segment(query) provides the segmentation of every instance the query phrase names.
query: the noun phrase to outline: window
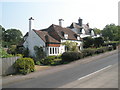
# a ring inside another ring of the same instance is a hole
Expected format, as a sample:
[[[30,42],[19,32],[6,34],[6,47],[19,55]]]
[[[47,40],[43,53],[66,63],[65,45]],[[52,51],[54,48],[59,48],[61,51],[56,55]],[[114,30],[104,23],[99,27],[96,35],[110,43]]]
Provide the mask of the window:
[[[57,54],[57,48],[55,48],[55,54]]]
[[[59,46],[57,49],[59,55]]]
[[[64,34],[64,38],[67,39],[68,39],[68,34]]]
[[[53,55],[55,52],[54,51],[54,47],[52,49],[53,51]]]
[[[50,54],[52,54],[52,48],[50,46]]]

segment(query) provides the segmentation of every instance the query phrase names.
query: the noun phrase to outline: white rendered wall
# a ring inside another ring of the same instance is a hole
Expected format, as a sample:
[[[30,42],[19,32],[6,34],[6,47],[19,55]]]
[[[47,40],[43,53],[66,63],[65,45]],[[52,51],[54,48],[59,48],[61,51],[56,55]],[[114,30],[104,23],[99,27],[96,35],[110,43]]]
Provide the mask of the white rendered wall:
[[[34,46],[39,46],[37,47],[43,46],[41,47],[45,46],[45,42],[33,31],[31,30],[28,37],[24,43],[23,45],[26,49],[28,46],[29,52],[30,50],[30,55],[33,56],[35,55],[34,48]],[[44,52],[46,50],[44,47]]]

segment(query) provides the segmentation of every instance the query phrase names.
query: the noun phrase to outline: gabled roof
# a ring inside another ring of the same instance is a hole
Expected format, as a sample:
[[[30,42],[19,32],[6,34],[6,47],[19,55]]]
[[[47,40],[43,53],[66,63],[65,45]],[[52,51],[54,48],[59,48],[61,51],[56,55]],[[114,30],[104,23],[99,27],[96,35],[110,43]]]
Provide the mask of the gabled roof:
[[[58,43],[60,42],[56,40],[48,34],[48,32],[40,30],[32,30],[45,42],[51,42]]]
[[[64,28],[60,26],[52,24],[51,26],[45,29],[39,30],[32,30],[46,43],[51,43],[60,44],[61,43],[61,39],[65,39],[64,34],[68,34],[68,40],[77,40],[77,34],[70,29],[68,28]],[[25,36],[23,37],[27,37],[28,35],[28,31]],[[23,40],[22,44],[24,42]]]
[[[71,40],[77,40],[76,34],[77,36],[77,34],[70,29],[68,28],[64,28],[60,26],[52,24],[47,30],[47,32],[51,35],[53,35],[51,36],[55,38],[57,34],[58,35],[60,39],[65,39],[64,34],[68,34],[68,39]],[[53,33],[53,30],[55,34],[50,34]]]
[[[70,29],[74,28],[78,28],[79,29],[83,27],[78,24],[80,23],[77,23],[73,22],[70,26],[69,28],[72,28]]]

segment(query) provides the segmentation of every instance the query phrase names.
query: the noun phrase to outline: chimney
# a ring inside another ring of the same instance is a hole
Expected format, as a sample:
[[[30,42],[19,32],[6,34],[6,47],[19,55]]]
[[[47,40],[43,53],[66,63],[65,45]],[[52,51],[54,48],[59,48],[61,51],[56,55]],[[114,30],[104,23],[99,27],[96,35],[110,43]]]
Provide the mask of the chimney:
[[[82,20],[79,16],[78,22],[81,27],[82,25]]]
[[[63,27],[62,26],[62,21],[65,21],[63,19],[59,19],[59,26]]]
[[[32,30],[34,25],[33,24],[32,20],[34,20],[31,16],[29,19],[29,32]]]

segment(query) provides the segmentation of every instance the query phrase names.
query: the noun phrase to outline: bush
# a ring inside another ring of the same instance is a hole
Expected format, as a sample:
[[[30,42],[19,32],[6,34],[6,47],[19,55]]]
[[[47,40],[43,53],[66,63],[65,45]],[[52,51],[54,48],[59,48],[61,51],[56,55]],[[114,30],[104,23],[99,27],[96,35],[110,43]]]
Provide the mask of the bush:
[[[34,70],[35,65],[33,59],[29,58],[21,58],[17,60],[14,64],[15,69],[20,73],[23,74],[27,74],[34,71],[35,69]]]
[[[82,59],[82,54],[79,52],[64,52],[61,57],[63,62],[68,62],[80,59],[81,57]]]
[[[99,47],[103,45],[104,41],[102,37],[96,37],[98,38],[94,38],[94,45],[95,47]]]
[[[119,41],[112,41],[104,43],[104,46],[106,46],[110,47],[110,49],[112,48],[109,46],[113,46],[111,47],[115,50],[119,44]]]
[[[85,49],[82,51],[83,57],[91,56],[95,54],[96,50],[97,49],[92,48],[88,48],[86,49]]]
[[[9,54],[2,48],[0,48],[0,58],[4,58],[13,57],[13,55]]]
[[[54,64],[54,61],[55,57],[53,56],[50,56],[46,57],[46,58],[41,60],[40,62],[45,65],[49,65]]]
[[[94,39],[91,37],[87,37],[83,38],[83,48],[88,48],[93,46],[94,44]]]
[[[21,58],[23,58],[23,55],[21,54],[17,54],[15,55]]]
[[[36,61],[35,64],[37,65],[41,65],[40,61]]]

